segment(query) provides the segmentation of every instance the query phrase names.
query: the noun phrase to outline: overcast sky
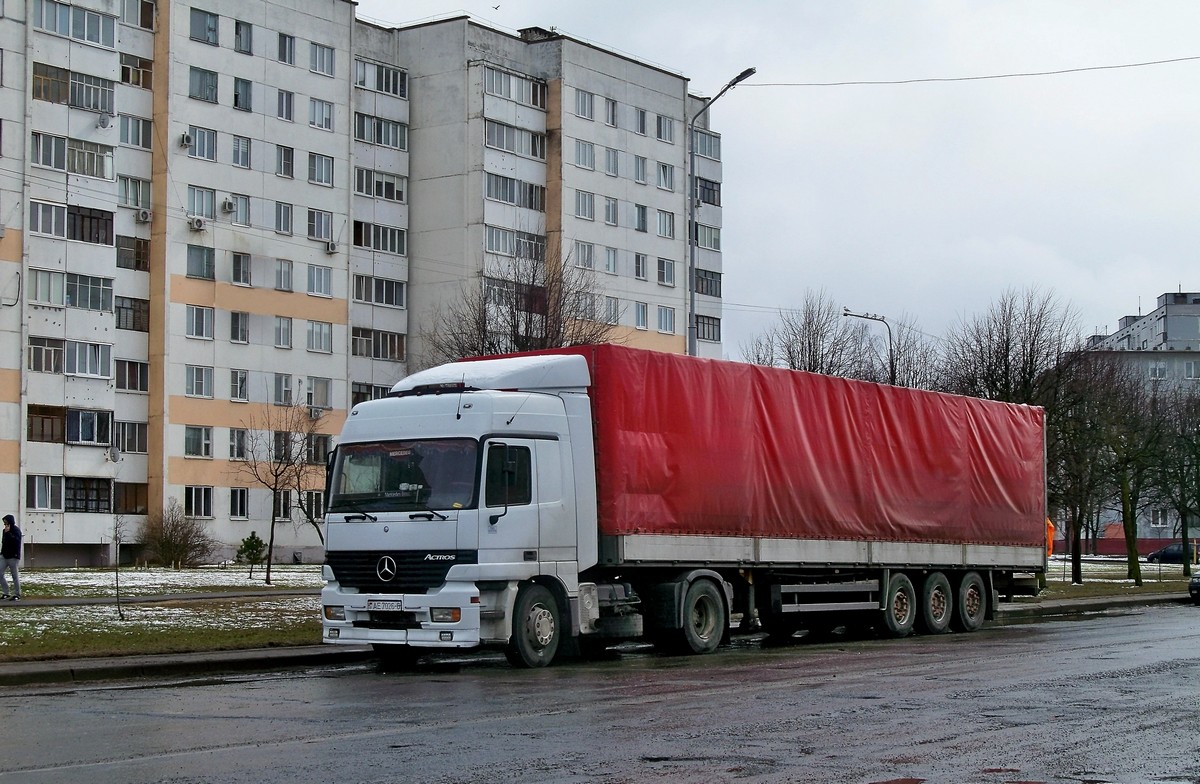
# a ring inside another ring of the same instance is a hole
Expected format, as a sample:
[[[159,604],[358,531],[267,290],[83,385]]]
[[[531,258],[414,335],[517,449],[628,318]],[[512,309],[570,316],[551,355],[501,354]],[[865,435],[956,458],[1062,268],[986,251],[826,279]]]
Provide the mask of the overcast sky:
[[[740,359],[742,346],[813,289],[854,310],[915,319],[922,330],[938,337],[959,320],[983,312],[1004,288],[1038,286],[1076,307],[1082,332],[1112,333],[1120,316],[1151,311],[1163,292],[1200,290],[1196,261],[1200,235],[1200,60],[1044,76],[898,85],[792,86],[801,83],[959,78],[1112,66],[1200,56],[1200,4],[1193,0],[1142,2],[1063,0],[929,2],[814,0],[536,2],[532,0],[359,0],[360,18],[396,25],[464,13],[504,30],[547,26],[690,77],[692,92],[711,96],[744,68],[754,65],[759,73],[713,104],[713,126],[723,137],[724,346],[727,357]]]

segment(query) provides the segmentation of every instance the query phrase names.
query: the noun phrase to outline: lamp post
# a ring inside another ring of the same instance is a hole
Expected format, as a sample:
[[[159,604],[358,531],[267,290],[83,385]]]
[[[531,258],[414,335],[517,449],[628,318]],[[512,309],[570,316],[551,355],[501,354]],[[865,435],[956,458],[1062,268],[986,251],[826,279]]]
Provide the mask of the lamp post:
[[[852,312],[848,307],[843,307],[843,316],[863,319],[875,321],[883,323],[887,329],[888,337],[888,353],[889,383],[894,386],[896,385],[896,369],[894,353],[894,346],[892,330],[890,324],[885,317],[877,314]]]
[[[696,171],[695,173],[696,156],[694,134],[695,123],[702,114],[724,94],[738,84],[756,73],[756,68],[750,67],[741,72],[728,83],[712,98],[706,101],[702,106],[691,118],[687,126],[687,139],[689,147],[688,183],[689,191],[689,216],[688,220],[689,248],[688,283],[689,290],[687,340],[687,354],[694,357],[697,353],[696,284],[696,252],[698,237],[695,223],[697,206]]]

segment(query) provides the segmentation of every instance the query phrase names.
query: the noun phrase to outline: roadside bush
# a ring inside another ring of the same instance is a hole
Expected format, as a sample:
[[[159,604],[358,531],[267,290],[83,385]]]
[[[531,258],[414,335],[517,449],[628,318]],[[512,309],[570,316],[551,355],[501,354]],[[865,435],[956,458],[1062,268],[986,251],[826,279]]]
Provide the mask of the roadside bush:
[[[194,567],[207,562],[220,545],[209,533],[207,521],[185,515],[176,499],[170,499],[166,508],[160,513],[149,515],[142,527],[141,539],[145,549],[144,556],[148,561],[166,566],[183,567]]]

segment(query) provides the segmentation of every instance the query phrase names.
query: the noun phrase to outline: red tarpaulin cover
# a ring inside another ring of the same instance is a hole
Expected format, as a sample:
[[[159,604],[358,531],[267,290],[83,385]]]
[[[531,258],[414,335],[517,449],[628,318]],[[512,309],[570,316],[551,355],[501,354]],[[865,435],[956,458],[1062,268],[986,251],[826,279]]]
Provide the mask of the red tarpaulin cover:
[[[562,350],[585,356],[591,369],[601,534],[676,534],[1043,546],[1045,533],[1043,413],[1042,409],[751,365],[603,345]]]

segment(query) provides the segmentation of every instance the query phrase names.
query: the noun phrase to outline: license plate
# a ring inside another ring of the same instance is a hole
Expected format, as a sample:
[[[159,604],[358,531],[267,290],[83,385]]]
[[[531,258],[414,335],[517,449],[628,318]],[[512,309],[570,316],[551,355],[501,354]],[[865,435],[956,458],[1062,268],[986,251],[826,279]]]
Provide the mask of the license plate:
[[[401,611],[404,609],[403,602],[399,601],[379,600],[367,600],[367,611],[377,611],[390,612]]]

